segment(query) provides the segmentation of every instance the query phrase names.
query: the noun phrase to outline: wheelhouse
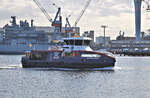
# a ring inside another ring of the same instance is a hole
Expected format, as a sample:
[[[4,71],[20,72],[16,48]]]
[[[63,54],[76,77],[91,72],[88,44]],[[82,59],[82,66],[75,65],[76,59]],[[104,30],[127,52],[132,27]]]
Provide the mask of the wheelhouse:
[[[73,37],[71,38],[63,38],[65,44],[67,45],[80,46],[89,46],[90,42],[91,42],[91,38],[87,38],[79,37],[75,38],[77,37]]]

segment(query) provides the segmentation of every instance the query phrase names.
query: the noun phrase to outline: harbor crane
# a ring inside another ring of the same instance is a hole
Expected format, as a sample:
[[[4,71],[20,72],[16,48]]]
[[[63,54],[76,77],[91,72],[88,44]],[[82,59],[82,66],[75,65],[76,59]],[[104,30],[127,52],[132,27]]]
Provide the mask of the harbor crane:
[[[62,31],[62,22],[61,9],[62,8],[58,7],[58,10],[54,19],[54,20],[50,17],[46,10],[47,9],[44,9],[38,0],[33,0],[40,9],[42,12],[46,17],[49,21],[50,22],[52,23],[52,26],[54,26],[54,32],[52,34],[52,41],[55,42],[55,41],[60,39],[62,36],[61,29]],[[52,4],[55,6],[56,6],[54,3]]]
[[[145,10],[150,11],[150,4],[149,0],[134,0],[135,8],[135,25],[136,37],[136,41],[140,41],[141,39],[140,35],[141,33],[141,8],[142,2],[145,2],[146,6],[147,4],[147,9]]]
[[[72,15],[70,15],[67,17],[66,18],[65,31],[66,35],[70,37],[71,35],[72,37],[73,32],[73,27],[74,27],[77,27],[77,25],[81,18],[85,12],[89,5],[92,0],[88,0],[86,3],[86,4],[83,9],[82,8],[80,15],[79,13],[79,18],[78,16],[76,20],[74,25],[72,28],[69,21],[69,17]],[[77,32],[75,28],[75,34]]]
[[[49,21],[49,22],[53,22],[52,19],[47,12],[42,6],[39,2],[38,0],[33,0],[40,9],[42,12],[46,17]]]
[[[76,20],[74,26],[76,27],[81,18],[85,12],[89,5],[92,0],[88,0],[86,4],[79,15],[79,16]]]
[[[69,36],[69,37],[73,36],[71,35],[73,31],[73,27],[72,29],[71,25],[69,21],[69,17],[66,17],[65,32],[67,37]]]
[[[70,37],[73,36],[73,27],[71,27],[71,25],[69,21],[69,17],[71,17],[71,14],[67,16],[66,19],[65,29],[66,37]]]

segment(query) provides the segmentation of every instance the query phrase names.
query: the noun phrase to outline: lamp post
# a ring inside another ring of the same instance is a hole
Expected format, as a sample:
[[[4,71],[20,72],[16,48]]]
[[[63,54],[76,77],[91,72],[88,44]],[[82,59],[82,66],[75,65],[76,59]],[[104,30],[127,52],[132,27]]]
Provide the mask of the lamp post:
[[[108,27],[106,25],[102,25],[101,28],[104,28],[104,48],[106,48],[105,37],[105,29]]]

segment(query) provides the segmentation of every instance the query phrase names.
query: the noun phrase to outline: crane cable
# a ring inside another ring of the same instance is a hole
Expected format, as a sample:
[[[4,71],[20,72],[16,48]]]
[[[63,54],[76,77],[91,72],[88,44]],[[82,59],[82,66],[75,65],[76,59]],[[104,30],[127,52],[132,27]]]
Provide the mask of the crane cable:
[[[85,12],[89,5],[92,0],[88,0],[86,4],[82,10],[79,16],[75,22],[74,27],[76,27],[81,18]]]
[[[43,13],[50,22],[53,22],[52,19],[47,12],[42,6],[39,2],[38,0],[33,0]]]

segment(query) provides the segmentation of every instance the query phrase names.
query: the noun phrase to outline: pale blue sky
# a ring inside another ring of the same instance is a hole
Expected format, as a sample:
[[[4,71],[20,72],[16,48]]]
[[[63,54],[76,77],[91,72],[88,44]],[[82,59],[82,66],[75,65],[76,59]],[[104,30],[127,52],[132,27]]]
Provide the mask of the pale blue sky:
[[[101,27],[101,25],[105,24],[109,27],[106,29],[107,33],[106,35],[110,36],[113,38],[115,38],[120,30],[125,31],[125,35],[135,36],[133,35],[135,34],[134,27],[134,7],[133,0],[92,0],[92,1],[84,15],[78,24],[81,28],[81,32],[88,30],[95,30],[96,36],[100,35],[102,36],[103,34],[103,30],[99,27]],[[32,0],[0,0],[1,1],[0,6],[0,24],[1,28],[3,26],[10,21],[10,16],[14,15],[17,16],[18,20],[21,19],[29,19],[27,20],[34,19],[35,21],[35,25],[39,25],[46,26],[50,25],[49,21],[47,20],[43,14],[35,4]],[[70,23],[73,25],[78,16],[85,4],[87,0],[39,0],[43,6],[49,13],[53,19],[57,10],[54,6],[52,6],[50,1],[55,2],[55,4],[56,4],[62,8],[63,21],[64,19],[65,21],[65,17],[72,13],[72,14],[70,18]],[[149,28],[150,26],[150,20],[146,19],[150,17],[150,12],[148,13],[147,14],[143,7],[144,5],[143,3],[142,10],[142,29],[143,31]],[[64,20],[63,24],[64,26],[65,22]]]

